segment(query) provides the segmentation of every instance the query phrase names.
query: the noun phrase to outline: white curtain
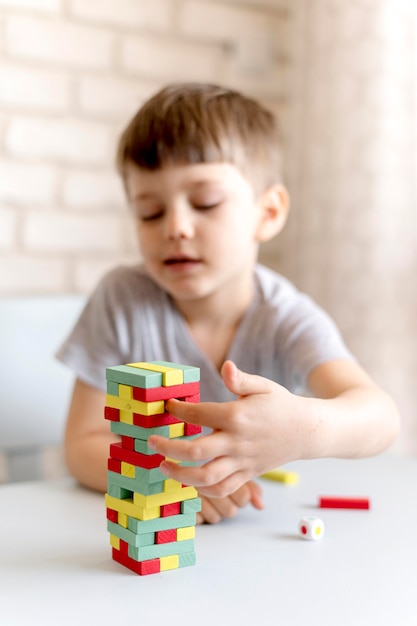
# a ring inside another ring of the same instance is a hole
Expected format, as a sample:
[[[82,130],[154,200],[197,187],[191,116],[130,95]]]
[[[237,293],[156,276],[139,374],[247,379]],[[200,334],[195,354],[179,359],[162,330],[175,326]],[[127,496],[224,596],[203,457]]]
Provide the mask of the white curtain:
[[[314,296],[336,319],[350,348],[375,379],[394,395],[400,407],[404,430],[394,450],[417,454],[417,305],[416,282],[417,261],[416,152],[416,98],[417,56],[416,52],[417,2],[410,0],[293,0],[290,7],[294,15],[292,34],[294,69],[291,87],[290,145],[287,166],[288,182],[293,202],[293,213],[284,242],[283,267],[299,287]]]

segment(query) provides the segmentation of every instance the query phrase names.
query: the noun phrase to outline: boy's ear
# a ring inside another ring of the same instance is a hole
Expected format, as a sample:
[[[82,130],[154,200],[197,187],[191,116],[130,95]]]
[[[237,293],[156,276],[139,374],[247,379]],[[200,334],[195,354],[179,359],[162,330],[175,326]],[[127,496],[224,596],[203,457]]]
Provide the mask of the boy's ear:
[[[261,215],[256,232],[256,239],[259,243],[268,241],[281,232],[286,223],[290,206],[290,201],[288,192],[284,185],[280,184],[275,184],[267,189],[261,196],[259,202],[261,211]]]

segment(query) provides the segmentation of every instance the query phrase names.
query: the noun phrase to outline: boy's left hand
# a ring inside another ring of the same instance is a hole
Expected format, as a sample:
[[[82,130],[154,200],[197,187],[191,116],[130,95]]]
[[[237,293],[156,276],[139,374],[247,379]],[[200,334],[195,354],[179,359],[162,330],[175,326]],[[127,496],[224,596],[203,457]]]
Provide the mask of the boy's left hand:
[[[255,508],[260,510],[264,508],[262,496],[262,490],[259,484],[253,481],[249,481],[232,494],[223,498],[212,498],[199,494],[202,501],[202,511],[197,513],[197,524],[208,523],[212,524],[220,522],[224,518],[231,518],[236,516],[240,508],[244,507],[250,503]]]
[[[163,461],[160,467],[164,474],[184,484],[196,486],[201,494],[219,498],[232,494],[251,479],[268,470],[303,456],[306,436],[300,437],[300,423],[303,419],[302,398],[292,394],[283,387],[268,379],[241,372],[231,361],[227,361],[222,368],[222,377],[227,388],[238,397],[231,402],[219,403],[189,403],[173,400],[167,401],[167,410],[180,420],[213,428],[213,433],[188,441],[152,435],[147,444],[163,456],[182,461],[205,462],[198,466],[182,466],[170,461]]]

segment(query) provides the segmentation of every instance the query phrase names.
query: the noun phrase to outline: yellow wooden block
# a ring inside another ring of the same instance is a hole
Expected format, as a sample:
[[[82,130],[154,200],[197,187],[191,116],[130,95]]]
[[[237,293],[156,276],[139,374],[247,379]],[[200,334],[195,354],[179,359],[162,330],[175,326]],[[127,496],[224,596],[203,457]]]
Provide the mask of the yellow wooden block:
[[[183,384],[183,371],[178,369],[173,368],[166,366],[155,364],[143,362],[137,363],[131,363],[126,365],[156,372],[162,373],[163,386],[172,386],[176,385]]]
[[[177,555],[169,555],[171,556],[160,557],[160,571],[175,569],[179,567],[179,556]]]
[[[181,541],[195,538],[195,526],[190,526],[188,527],[178,528],[177,531],[177,541]]]
[[[120,383],[118,387],[119,391],[119,397],[129,400],[133,398],[133,390],[132,386],[125,385]]]
[[[299,480],[298,473],[279,469],[274,469],[260,475],[260,478],[262,478],[291,485],[297,484]]]
[[[120,539],[114,535],[110,534],[110,545],[114,548],[118,550],[120,550]]]
[[[105,503],[107,507],[127,515],[136,519],[143,520],[154,519],[160,517],[160,505],[146,508],[142,506],[134,504],[133,499],[129,498],[122,500],[109,495],[110,494],[105,494]]]
[[[145,510],[150,509],[154,507],[172,503],[175,502],[181,502],[188,499],[198,497],[198,492],[193,486],[187,486],[175,491],[159,493],[150,495],[147,496],[136,492],[133,493],[133,503],[138,506],[143,508]]]
[[[106,405],[112,408],[116,408],[125,411],[129,411],[143,415],[163,414],[165,410],[164,401],[144,402],[137,400],[131,400],[109,394],[106,394]]]
[[[177,459],[174,459],[169,457],[165,457],[165,460],[169,461],[173,463],[179,464],[181,461]]]
[[[179,423],[170,424],[169,427],[169,438],[175,438],[184,436],[184,431],[185,427],[184,422]]]
[[[122,461],[121,464],[121,475],[126,476],[131,478],[135,478],[135,466],[129,463]]]
[[[182,487],[182,483],[173,479],[168,479],[164,480],[164,492],[166,493],[180,490]]]
[[[127,423],[125,424],[133,425],[133,412],[131,411],[120,410],[119,416],[120,422]]]
[[[125,528],[128,528],[128,516],[124,513],[118,512],[118,524]]]

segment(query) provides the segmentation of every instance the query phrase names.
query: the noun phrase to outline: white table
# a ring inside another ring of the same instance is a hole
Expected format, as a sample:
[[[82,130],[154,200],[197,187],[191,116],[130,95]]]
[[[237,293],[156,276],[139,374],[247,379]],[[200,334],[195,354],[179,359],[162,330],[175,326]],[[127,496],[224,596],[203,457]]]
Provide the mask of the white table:
[[[267,508],[262,513],[247,507],[238,517],[215,526],[199,526],[196,535],[197,566],[139,577],[111,560],[105,520],[103,497],[76,486],[71,480],[51,483],[22,483],[0,487],[0,626],[42,625],[176,626],[188,624],[257,626],[263,624],[290,626],[298,625],[345,626],[416,626],[417,619],[417,461],[383,456],[378,458],[356,461],[325,460],[294,463],[286,468],[299,472],[300,482],[294,487],[262,480]],[[318,495],[362,495],[371,497],[371,511],[316,509]],[[317,515],[323,519],[327,531],[320,542],[308,542],[298,538],[297,525],[302,515]]]

